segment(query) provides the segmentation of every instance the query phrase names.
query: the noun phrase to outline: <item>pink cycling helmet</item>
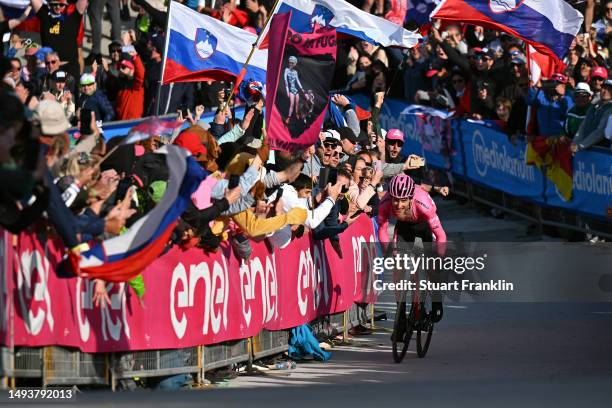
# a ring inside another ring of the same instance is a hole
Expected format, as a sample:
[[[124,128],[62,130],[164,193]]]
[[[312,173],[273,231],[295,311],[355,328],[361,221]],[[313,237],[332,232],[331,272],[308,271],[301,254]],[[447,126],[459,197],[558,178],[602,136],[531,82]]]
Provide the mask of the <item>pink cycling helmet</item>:
[[[391,180],[389,184],[389,194],[393,197],[399,199],[411,199],[414,197],[415,189],[415,184],[412,178],[405,174],[399,174],[394,176]]]

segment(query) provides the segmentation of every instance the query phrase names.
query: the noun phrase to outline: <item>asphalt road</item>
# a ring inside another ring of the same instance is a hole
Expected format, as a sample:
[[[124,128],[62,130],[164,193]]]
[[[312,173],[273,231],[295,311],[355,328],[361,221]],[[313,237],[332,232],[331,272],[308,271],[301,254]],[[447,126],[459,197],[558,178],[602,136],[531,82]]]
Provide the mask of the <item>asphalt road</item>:
[[[392,362],[389,334],[395,309],[393,297],[387,294],[380,298],[377,309],[388,311],[389,321],[380,322],[374,335],[355,337],[351,346],[334,347],[332,359],[326,363],[300,363],[296,369],[257,375],[241,376],[229,382],[226,387],[178,392],[111,393],[107,392],[86,392],[79,396],[79,406],[109,406],[238,407],[268,406],[313,407],[344,406],[356,407],[387,406],[443,406],[462,407],[485,406],[612,407],[612,304],[524,304],[446,304],[444,320],[436,325],[429,353],[422,359],[417,357],[412,343],[409,353],[400,365]],[[440,204],[441,219],[451,239],[478,240],[531,241],[543,238],[526,234],[527,223],[514,219],[495,219],[470,206],[464,206],[452,201]]]

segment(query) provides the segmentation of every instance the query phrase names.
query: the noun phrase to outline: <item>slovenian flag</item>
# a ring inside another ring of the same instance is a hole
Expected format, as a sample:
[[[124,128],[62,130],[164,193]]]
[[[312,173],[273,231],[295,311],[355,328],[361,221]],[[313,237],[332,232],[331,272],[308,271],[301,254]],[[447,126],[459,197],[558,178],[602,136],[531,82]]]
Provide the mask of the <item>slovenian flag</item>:
[[[252,44],[256,42],[257,36],[249,32],[225,23],[206,15],[197,12],[172,0],[169,9],[169,20],[168,27],[169,33],[166,37],[164,64],[162,78],[164,84],[175,82],[194,82],[208,80],[220,80],[234,83],[241,74],[241,70],[249,55]],[[267,59],[267,50],[256,49],[248,65],[246,75],[253,80],[265,83]]]
[[[191,202],[191,197],[207,174],[186,149],[168,144],[156,152],[166,154],[166,159],[169,170],[169,178],[166,191],[161,201],[147,214],[136,222],[123,234],[104,241],[85,251],[81,252],[81,257],[79,263],[80,275],[112,282],[123,282],[134,278],[159,256],[166,246],[180,216]]]
[[[532,45],[541,52],[562,60],[566,55],[572,42],[579,31],[583,21],[583,17],[581,13],[562,0],[443,0],[431,14],[431,18],[467,23],[499,30],[522,39]]]
[[[383,18],[372,15],[344,1],[338,0],[281,0],[273,13],[292,13],[290,28],[294,31],[302,33],[312,32],[315,26],[325,27],[329,26],[335,28],[337,33],[361,39],[378,45],[410,48],[416,46],[421,36],[410,31]],[[268,35],[261,35],[262,41]]]

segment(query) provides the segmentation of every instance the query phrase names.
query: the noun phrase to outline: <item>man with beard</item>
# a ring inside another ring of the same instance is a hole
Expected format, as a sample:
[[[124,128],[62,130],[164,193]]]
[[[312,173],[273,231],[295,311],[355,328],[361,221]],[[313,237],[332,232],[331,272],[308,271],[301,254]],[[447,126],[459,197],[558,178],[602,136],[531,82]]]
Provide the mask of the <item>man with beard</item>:
[[[123,84],[117,95],[116,106],[117,120],[137,119],[143,116],[144,95],[144,85],[145,70],[142,62],[136,51],[131,51],[127,56],[123,58],[119,65],[120,77]]]

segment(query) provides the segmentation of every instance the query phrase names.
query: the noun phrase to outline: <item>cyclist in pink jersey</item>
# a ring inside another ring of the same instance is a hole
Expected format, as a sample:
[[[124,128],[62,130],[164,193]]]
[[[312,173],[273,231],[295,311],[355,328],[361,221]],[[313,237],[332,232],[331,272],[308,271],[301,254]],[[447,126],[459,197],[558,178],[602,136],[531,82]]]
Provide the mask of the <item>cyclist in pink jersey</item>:
[[[444,256],[446,245],[446,235],[436,211],[436,206],[429,194],[416,185],[410,176],[404,174],[400,174],[393,177],[390,183],[388,192],[382,200],[379,207],[378,222],[378,233],[379,241],[383,243],[390,242],[388,231],[389,216],[396,218],[397,222],[393,241],[396,241],[398,234],[407,235],[406,233],[402,234],[406,229],[405,223],[417,225],[427,223],[431,232],[435,238],[438,256]],[[426,236],[422,236],[424,242],[432,242]],[[418,236],[418,229],[414,228],[413,234]],[[410,239],[404,241],[414,241],[414,237]]]
[[[436,206],[429,194],[416,185],[410,176],[403,174],[398,174],[390,180],[388,193],[382,198],[377,219],[378,223],[378,235],[381,245],[398,241],[412,244],[417,236],[421,237],[423,242],[432,242],[432,234],[435,239],[437,256],[444,256],[446,249],[446,234],[436,213]],[[432,304],[432,317],[434,322],[440,321],[443,314],[442,302],[435,300]],[[393,242],[389,240],[388,227],[390,217],[394,217],[396,222]],[[393,335],[401,335],[401,333],[395,333]]]

